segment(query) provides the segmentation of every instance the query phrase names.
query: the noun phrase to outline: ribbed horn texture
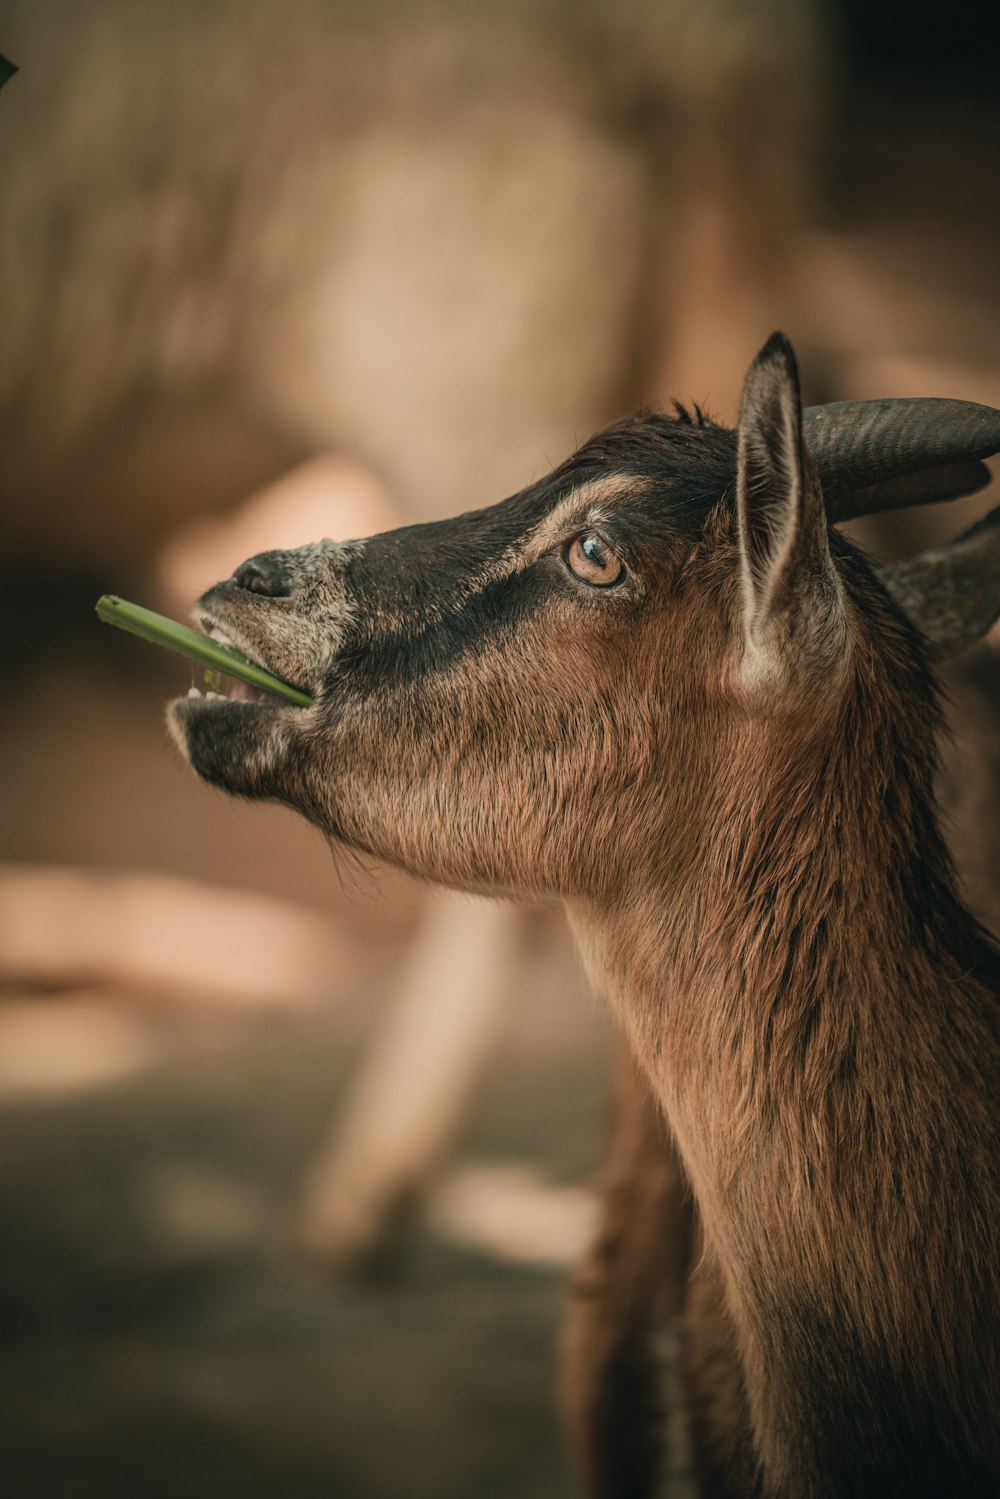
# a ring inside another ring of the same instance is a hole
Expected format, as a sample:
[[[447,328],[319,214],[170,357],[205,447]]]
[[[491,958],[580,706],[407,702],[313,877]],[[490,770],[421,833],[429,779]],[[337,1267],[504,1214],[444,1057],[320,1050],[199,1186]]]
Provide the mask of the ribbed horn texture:
[[[831,519],[841,521],[859,516],[924,504],[949,501],[978,492],[990,482],[991,473],[984,463],[971,460],[963,463],[947,464],[910,473],[843,494],[832,504],[827,500],[827,508]]]
[[[984,405],[940,398],[915,398],[833,403],[803,411],[803,436],[821,478],[829,518],[835,522],[863,514],[952,499],[975,492],[989,482],[990,472],[980,460],[1000,451],[1000,411]]]

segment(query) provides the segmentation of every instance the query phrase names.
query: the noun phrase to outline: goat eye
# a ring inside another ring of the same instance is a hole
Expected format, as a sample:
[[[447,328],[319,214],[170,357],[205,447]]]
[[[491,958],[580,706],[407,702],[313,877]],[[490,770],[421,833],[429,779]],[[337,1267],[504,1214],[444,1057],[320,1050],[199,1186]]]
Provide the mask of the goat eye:
[[[565,554],[567,565],[574,576],[588,584],[599,587],[609,587],[617,583],[623,578],[625,570],[623,565],[595,533],[583,533],[571,542]]]

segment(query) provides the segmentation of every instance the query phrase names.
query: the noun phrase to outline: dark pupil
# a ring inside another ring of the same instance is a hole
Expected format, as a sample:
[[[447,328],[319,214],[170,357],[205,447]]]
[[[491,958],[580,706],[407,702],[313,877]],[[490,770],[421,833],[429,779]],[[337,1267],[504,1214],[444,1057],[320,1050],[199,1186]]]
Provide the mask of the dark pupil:
[[[606,565],[606,558],[598,538],[593,535],[587,535],[581,543],[581,550],[588,561],[603,569]]]

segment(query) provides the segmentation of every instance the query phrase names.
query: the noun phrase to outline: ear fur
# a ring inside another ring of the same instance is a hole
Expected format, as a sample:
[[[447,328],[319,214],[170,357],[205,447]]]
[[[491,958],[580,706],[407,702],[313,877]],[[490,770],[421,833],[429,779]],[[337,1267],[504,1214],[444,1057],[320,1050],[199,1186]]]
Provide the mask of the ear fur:
[[[877,573],[890,595],[925,637],[933,660],[943,660],[966,650],[983,637],[1000,615],[1000,507],[996,508],[975,524],[940,547],[933,548],[903,562],[879,566]]]
[[[846,615],[840,583],[830,557],[827,518],[819,480],[802,440],[802,418],[797,369],[791,345],[783,334],[775,332],[757,356],[746,377],[741,401],[738,431],[737,504],[744,633],[743,680],[748,687],[773,691],[829,671],[842,657],[846,640]]]

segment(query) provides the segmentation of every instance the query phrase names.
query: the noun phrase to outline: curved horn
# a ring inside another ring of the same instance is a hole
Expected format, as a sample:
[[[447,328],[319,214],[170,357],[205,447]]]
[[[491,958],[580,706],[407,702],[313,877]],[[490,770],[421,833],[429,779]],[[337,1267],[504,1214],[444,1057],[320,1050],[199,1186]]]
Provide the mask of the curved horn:
[[[819,472],[830,521],[844,520],[861,514],[950,499],[975,492],[989,483],[990,472],[980,460],[1000,451],[1000,411],[985,405],[941,398],[914,398],[832,403],[803,411],[803,437]]]
[[[904,561],[876,566],[876,572],[890,595],[925,636],[932,659],[941,660],[965,650],[985,636],[1000,613],[1000,506],[953,539]]]

